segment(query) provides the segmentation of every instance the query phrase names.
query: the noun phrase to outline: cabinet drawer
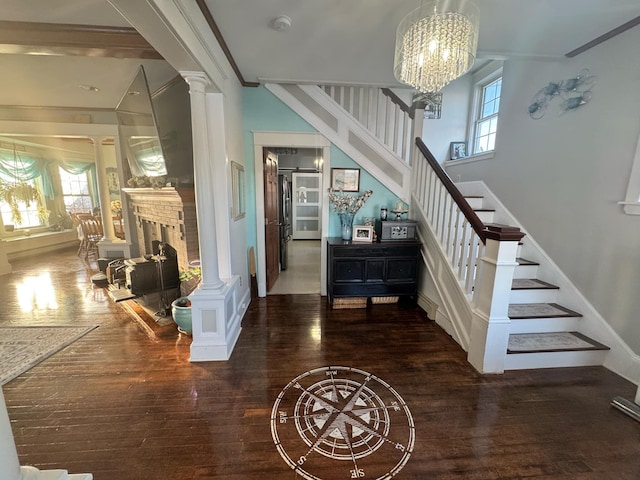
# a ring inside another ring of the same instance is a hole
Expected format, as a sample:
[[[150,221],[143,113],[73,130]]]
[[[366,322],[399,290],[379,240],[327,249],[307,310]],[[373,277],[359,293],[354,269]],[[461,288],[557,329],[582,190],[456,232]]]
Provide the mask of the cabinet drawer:
[[[419,251],[419,246],[415,245],[393,245],[374,244],[358,246],[353,245],[337,246],[331,247],[331,255],[335,257],[392,257],[396,256],[398,257],[417,256]]]

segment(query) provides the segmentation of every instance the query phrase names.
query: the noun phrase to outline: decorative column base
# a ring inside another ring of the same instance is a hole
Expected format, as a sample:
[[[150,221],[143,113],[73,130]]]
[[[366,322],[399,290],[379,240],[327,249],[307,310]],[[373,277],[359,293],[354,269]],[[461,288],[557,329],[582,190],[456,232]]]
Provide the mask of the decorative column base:
[[[194,362],[205,361],[223,361],[229,359],[241,331],[241,321],[244,311],[239,312],[236,307],[237,303],[236,298],[239,292],[238,286],[240,277],[236,276],[225,282],[222,288],[218,290],[211,290],[197,289],[190,295],[192,319],[192,339],[190,361]],[[246,308],[242,302],[239,308]]]
[[[511,325],[511,320],[507,317],[502,319],[494,318],[490,319],[486,316],[476,310],[472,315],[472,321],[468,354],[467,359],[472,366],[479,372],[484,374],[499,373],[504,373],[504,369]]]

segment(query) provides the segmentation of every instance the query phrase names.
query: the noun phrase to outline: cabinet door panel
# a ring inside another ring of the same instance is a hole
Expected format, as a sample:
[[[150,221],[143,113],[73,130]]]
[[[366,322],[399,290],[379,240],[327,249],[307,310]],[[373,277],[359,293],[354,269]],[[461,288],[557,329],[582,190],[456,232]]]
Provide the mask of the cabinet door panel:
[[[399,282],[414,281],[416,278],[417,266],[417,262],[415,258],[409,259],[388,259],[387,272],[387,281],[392,282]]]
[[[333,273],[333,279],[335,283],[354,282],[364,282],[365,278],[365,261],[359,260],[335,260],[333,264],[334,268]]]
[[[366,274],[366,282],[380,282],[384,281],[384,259],[368,259],[366,262],[367,271]]]

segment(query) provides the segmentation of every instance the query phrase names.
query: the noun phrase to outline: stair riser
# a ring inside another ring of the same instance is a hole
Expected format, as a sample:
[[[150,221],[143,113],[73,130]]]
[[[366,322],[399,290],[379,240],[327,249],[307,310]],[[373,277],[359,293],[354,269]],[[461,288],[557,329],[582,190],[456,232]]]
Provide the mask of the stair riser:
[[[516,370],[542,368],[571,367],[602,365],[608,351],[596,350],[594,351],[551,352],[519,354],[507,354],[505,362],[505,370]]]
[[[475,212],[481,221],[486,224],[487,223],[493,223],[494,219],[494,216],[495,212],[491,211],[475,211]]]
[[[524,290],[512,290],[510,296],[510,303],[514,304],[521,303],[553,303],[556,301],[558,290],[556,289],[528,289]]]
[[[483,200],[485,200],[481,197],[465,197],[465,198],[473,210],[474,209],[482,209],[483,207]]]
[[[549,333],[563,331],[578,331],[579,329],[580,317],[575,317],[559,318],[556,317],[552,318],[541,318],[527,319],[511,320],[510,334],[529,333]]]
[[[538,265],[518,265],[515,269],[514,274],[514,278],[524,279],[529,278],[537,278]]]

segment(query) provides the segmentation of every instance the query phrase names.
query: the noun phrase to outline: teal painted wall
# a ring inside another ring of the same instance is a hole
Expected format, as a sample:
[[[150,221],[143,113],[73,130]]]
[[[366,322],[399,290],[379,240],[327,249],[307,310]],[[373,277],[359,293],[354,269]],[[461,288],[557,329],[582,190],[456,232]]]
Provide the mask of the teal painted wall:
[[[246,186],[246,193],[247,245],[256,247],[257,241],[255,205],[256,201],[255,178],[254,172],[255,168],[253,138],[253,131],[308,132],[317,132],[313,127],[265,88],[261,86],[257,88],[243,88],[243,113]],[[362,224],[364,218],[369,217],[378,218],[381,206],[386,206],[391,209],[399,199],[366,171],[361,168],[360,181],[360,192],[370,189],[374,192],[364,206],[355,216],[354,225]],[[333,144],[331,150],[331,166],[335,168],[360,168],[352,159]],[[339,236],[340,224],[337,214],[330,209],[329,236]]]
[[[365,204],[354,216],[354,225],[362,225],[365,218],[379,218],[380,208],[386,206],[390,211],[399,199],[383,185],[336,146],[332,144],[331,149],[331,168],[360,168],[360,193],[370,189],[374,192]],[[340,221],[338,215],[334,212],[332,207],[330,207],[329,230],[329,236],[340,236]],[[355,192],[353,195],[358,196]]]

